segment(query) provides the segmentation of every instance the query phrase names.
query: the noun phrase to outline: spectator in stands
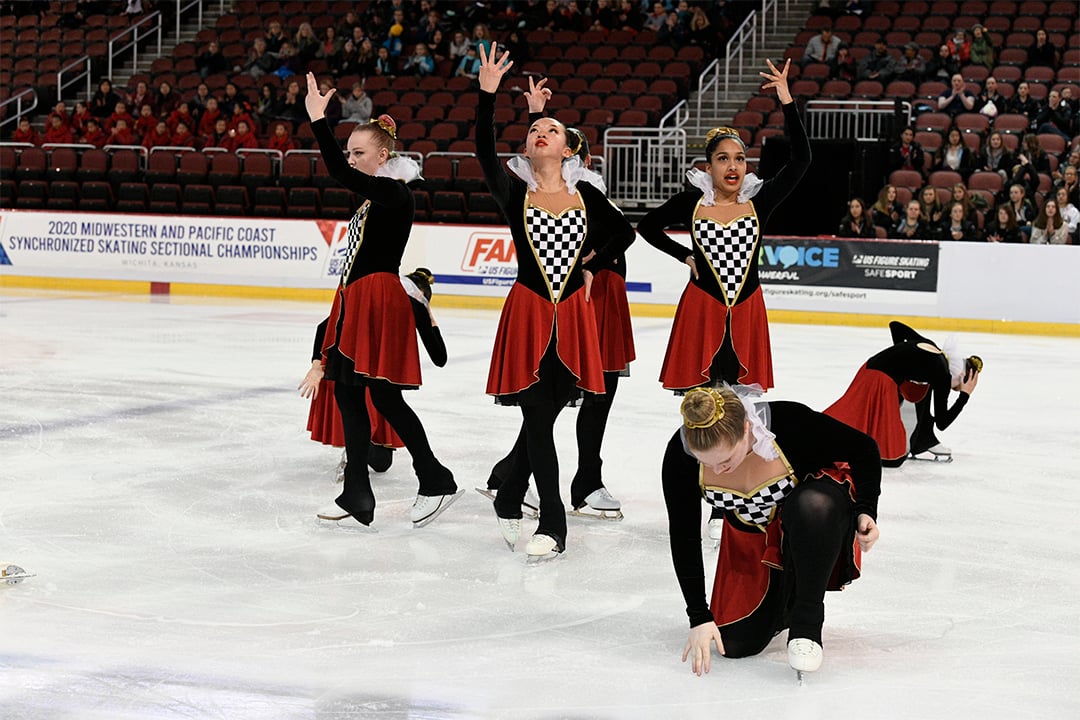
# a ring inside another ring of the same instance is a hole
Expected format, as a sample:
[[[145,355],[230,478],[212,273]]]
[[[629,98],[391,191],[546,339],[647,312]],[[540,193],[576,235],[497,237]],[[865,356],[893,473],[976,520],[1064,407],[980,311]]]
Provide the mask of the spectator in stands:
[[[336,29],[336,35],[343,39],[351,38],[355,28],[362,28],[361,21],[354,10],[348,10],[345,15],[344,19],[340,22]]]
[[[402,39],[402,35],[404,30],[403,26],[396,24],[390,27],[388,35],[380,47],[385,48],[388,52],[390,57],[396,61],[400,58],[404,49],[404,43]]]
[[[664,2],[654,2],[650,13],[644,17],[643,29],[658,32],[667,23],[667,10]]]
[[[1076,165],[1068,164],[1063,169],[1061,179],[1057,186],[1066,190],[1070,203],[1080,208],[1080,181],[1078,178],[1080,171]]]
[[[472,37],[472,46],[479,48],[481,45],[490,54],[492,45],[494,41],[491,35],[488,25],[484,23],[477,23],[474,27]]]
[[[865,3],[860,0],[845,0],[840,10],[841,14],[860,16],[865,12]]]
[[[167,118],[179,106],[179,97],[173,90],[171,84],[167,81],[162,81],[159,85],[158,91],[155,100],[155,106],[159,117]]]
[[[913,198],[908,203],[905,209],[905,213],[891,230],[890,237],[896,238],[926,240],[933,239],[933,233],[931,229],[931,224],[922,218],[920,202]]]
[[[975,106],[980,113],[986,115],[991,118],[995,118],[998,115],[1006,112],[1007,104],[1006,98],[998,92],[997,81],[993,76],[988,76],[984,82],[983,92],[976,99]]]
[[[342,105],[342,121],[358,123],[369,123],[372,112],[372,100],[366,93],[362,82],[354,82],[350,93]]]
[[[821,30],[819,34],[810,38],[805,46],[800,66],[804,67],[811,63],[821,63],[830,64],[836,56],[842,43],[840,38],[834,35],[832,28],[826,27]]]
[[[264,38],[266,50],[271,53],[277,53],[280,49],[287,39],[281,25],[280,20],[274,19],[269,22]]]
[[[31,125],[29,118],[24,116],[19,118],[18,127],[12,135],[11,141],[17,143],[28,143],[38,147],[43,143],[40,135]]]
[[[836,55],[830,65],[829,78],[842,80],[853,83],[857,80],[858,74],[858,70],[856,62],[850,53],[850,48],[845,44],[841,44]]]
[[[91,117],[86,120],[84,131],[79,141],[85,144],[89,144],[99,149],[103,148],[110,141],[110,137],[101,126],[100,122],[97,118]]]
[[[873,50],[859,63],[859,80],[874,80],[886,84],[896,75],[896,63],[889,53],[884,39],[879,37],[875,42]]]
[[[1040,103],[1030,95],[1030,89],[1028,81],[1022,81],[1017,84],[1015,94],[1007,101],[1007,109],[1009,113],[1022,114],[1026,116],[1031,124],[1033,124],[1040,110]]]
[[[997,243],[1022,243],[1024,239],[1013,213],[1008,204],[1001,204],[995,209],[994,218],[986,222],[983,233],[983,241]]]
[[[154,130],[159,120],[154,113],[150,103],[144,103],[139,110],[139,116],[134,120],[133,131],[137,138],[143,138]]]
[[[389,51],[384,45],[377,48],[374,66],[375,75],[379,76],[392,77],[396,76],[396,63]]]
[[[519,63],[523,64],[531,59],[532,55],[532,49],[529,43],[525,39],[522,33],[516,30],[512,30],[507,36],[506,41],[502,45],[515,59],[515,63]]]
[[[465,57],[471,44],[462,31],[459,30],[454,32],[452,40],[449,45],[449,59],[456,63],[460,63],[461,58]]]
[[[988,70],[992,70],[995,62],[995,50],[993,46],[992,41],[984,27],[977,23],[972,29],[972,38],[970,46],[969,64],[984,67]]]
[[[1041,66],[1056,69],[1059,63],[1060,55],[1058,48],[1051,43],[1045,29],[1041,28],[1036,31],[1035,41],[1027,50],[1027,62],[1025,67]]]
[[[618,8],[616,12],[616,25],[617,29],[638,33],[643,27],[645,18],[639,7],[635,7],[635,3],[631,0],[621,0]]]
[[[924,185],[920,190],[917,197],[917,201],[920,207],[920,214],[927,227],[928,232],[939,223],[944,215],[944,207],[939,201],[938,195],[936,187],[929,185]]]
[[[316,57],[320,50],[320,41],[309,22],[302,22],[299,26],[293,39],[292,45],[301,70],[312,60]]]
[[[914,170],[925,178],[925,154],[920,144],[914,140],[914,128],[906,127],[900,133],[899,143],[890,150],[889,172],[897,170]]]
[[[86,102],[82,101],[77,101],[71,117],[71,124],[75,133],[80,134],[85,130],[85,123],[91,116]]]
[[[696,4],[691,10],[691,18],[689,23],[691,44],[701,47],[708,57],[716,57],[718,53],[718,48],[721,41],[721,35],[717,26],[713,25],[704,9]]]
[[[197,124],[194,117],[191,113],[189,104],[185,101],[178,104],[177,108],[169,116],[166,121],[171,131],[175,133],[178,127],[181,123],[185,124],[189,130],[192,128],[197,128]]]
[[[276,119],[288,121],[292,124],[293,132],[297,129],[300,123],[307,119],[303,98],[300,92],[300,84],[295,78],[288,82],[285,94],[281,98],[273,116]]]
[[[950,80],[950,85],[937,99],[938,110],[946,113],[954,118],[961,113],[974,111],[976,99],[973,94],[966,89],[964,80],[960,73],[955,73]]]
[[[1003,136],[1000,131],[995,130],[990,133],[982,147],[976,165],[976,169],[981,171],[996,172],[1002,177],[1003,181],[1007,179],[1015,163],[1014,157],[1004,144]]]
[[[189,101],[189,104],[193,115],[199,120],[206,109],[208,101],[212,96],[209,91],[208,85],[204,82],[200,82],[197,87],[195,93]]]
[[[950,54],[958,63],[962,67],[970,63],[971,47],[971,40],[963,28],[956,28],[952,36],[946,41]]]
[[[219,108],[218,102],[216,98],[212,96],[207,99],[205,109],[201,114],[196,127],[197,134],[204,138],[210,136],[213,132],[218,120],[226,120],[225,119]]]
[[[975,154],[965,143],[961,131],[954,126],[946,133],[945,140],[937,155],[938,160],[931,170],[949,170],[960,173],[965,181],[975,169],[977,160]]]
[[[679,14],[675,11],[668,13],[666,22],[657,33],[657,45],[665,45],[673,48],[677,50],[689,44],[689,27],[679,19]]]
[[[258,139],[255,135],[246,121],[241,120],[236,127],[228,131],[228,138],[225,146],[227,150],[234,153],[238,150],[245,149],[259,149],[259,144]]]
[[[111,81],[107,79],[102,79],[99,83],[99,87],[92,98],[90,104],[90,111],[93,116],[102,120],[109,117],[115,110],[116,103],[120,101],[120,97],[113,91]]]
[[[259,95],[252,109],[255,118],[265,127],[267,121],[274,113],[278,103],[277,88],[271,83],[264,83],[260,88]]]
[[[1051,171],[1050,159],[1048,155],[1042,147],[1037,135],[1033,133],[1028,133],[1024,135],[1022,142],[1022,152],[1030,162],[1034,168],[1035,172],[1049,175]],[[1029,190],[1029,195],[1032,197],[1039,184],[1035,183],[1035,188]]]
[[[978,241],[980,238],[975,224],[966,219],[964,205],[958,202],[951,202],[948,206],[947,211],[937,230],[937,239],[941,241]]]
[[[428,54],[433,58],[436,65],[448,59],[449,53],[449,43],[442,29],[437,28],[432,35],[425,43],[428,49]],[[529,45],[520,39],[520,34],[516,31],[512,31],[508,37],[508,44],[515,41],[520,50],[525,52],[527,58],[529,54]]]
[[[427,45],[423,43],[417,43],[412,54],[405,62],[402,68],[402,75],[415,75],[421,77],[432,75],[435,70],[435,63],[433,58],[428,51]]]
[[[951,77],[960,72],[960,64],[952,55],[947,44],[943,44],[939,46],[937,54],[927,63],[925,78],[931,80],[949,82]]]
[[[866,212],[863,199],[854,197],[849,200],[847,212],[840,222],[836,235],[845,238],[876,238],[876,228],[870,217]]]
[[[144,10],[143,4],[143,0],[126,0],[125,7],[122,13],[129,16],[135,16],[143,14]]]
[[[246,98],[240,91],[238,86],[232,82],[228,82],[225,86],[223,95],[219,101],[219,108],[225,116],[231,118],[241,112],[246,103]]]
[[[987,209],[987,204],[984,198],[980,195],[970,193],[964,183],[960,182],[953,185],[951,202],[955,204],[958,203],[962,205],[964,209],[964,219],[976,226],[979,224],[981,213]]]
[[[1076,131],[1074,124],[1073,114],[1067,104],[1062,102],[1061,92],[1055,88],[1049,91],[1046,105],[1041,108],[1034,121],[1036,132],[1040,134],[1048,133],[1057,135],[1069,143]]]
[[[1069,236],[1068,229],[1059,211],[1056,199],[1052,198],[1047,198],[1032,225],[1030,244],[1069,244]]]
[[[605,34],[609,31],[616,29],[617,25],[617,13],[613,6],[612,0],[596,0],[595,6],[592,13],[593,25],[592,29],[603,31]],[[515,57],[512,53],[510,57]]]
[[[553,32],[565,29],[565,9],[560,3],[553,0],[545,0],[542,7],[532,11],[535,18],[535,24],[532,26],[537,29],[548,30]]]
[[[1026,242],[1031,230],[1031,224],[1037,215],[1036,207],[1028,197],[1025,186],[1020,183],[1015,183],[1009,186],[1008,195],[1008,207],[1018,227],[1025,237],[1023,241]]]
[[[342,112],[342,105],[337,93],[334,88],[333,84],[329,78],[324,78],[318,82],[320,90],[324,95],[330,93],[330,98],[323,112],[328,125],[333,129],[341,122]],[[307,112],[305,107],[299,120],[301,122],[308,120]],[[293,131],[299,128],[299,122],[294,122]],[[331,93],[331,89],[335,92]]]
[[[316,52],[315,57],[326,61],[328,65],[332,65],[334,57],[339,54],[344,43],[344,39],[338,35],[337,30],[331,25],[325,28]]]
[[[117,120],[122,119],[127,123],[128,128],[134,132],[136,128],[136,120],[128,111],[126,103],[122,101],[116,103],[114,111],[104,122],[105,128],[109,131],[114,126]]]
[[[478,77],[481,63],[475,46],[470,46],[465,57],[463,57],[455,72],[455,76],[472,78],[474,79]]]
[[[155,127],[149,131],[142,135],[142,145],[149,150],[155,147],[170,145],[172,136],[167,124],[164,120],[156,119]]]
[[[46,119],[46,129],[50,126],[51,117],[56,116],[60,118],[63,125],[68,126],[72,126],[72,118],[66,107],[66,103],[61,100],[52,109]]]
[[[181,120],[177,123],[170,140],[170,144],[179,147],[185,147],[200,148],[199,140],[191,131],[191,126],[186,122]]]
[[[877,199],[871,208],[871,216],[875,225],[889,231],[898,223],[905,207],[897,200],[897,190],[894,185],[886,184],[878,193]]]
[[[226,72],[228,65],[217,40],[211,40],[203,51],[194,59],[201,78],[205,80],[209,75]]]
[[[202,144],[204,150],[208,148],[222,148],[228,150],[230,141],[229,134],[228,121],[223,117],[218,117],[214,123],[212,131],[203,137]]]
[[[289,41],[285,41],[277,54],[276,66],[272,73],[283,80],[295,75],[303,69],[302,62],[297,56],[294,46]]]
[[[1054,195],[1058,209],[1066,226],[1068,234],[1073,238],[1073,245],[1077,242],[1076,236],[1080,225],[1080,208],[1070,201],[1068,190],[1063,186],[1058,186],[1055,190]]]
[[[241,70],[257,80],[264,75],[271,73],[277,66],[277,57],[268,50],[265,38],[257,36],[252,42],[252,46],[248,52],[247,59]]]
[[[273,124],[272,129],[272,133],[266,145],[268,149],[277,150],[283,154],[291,150],[296,149],[296,145],[291,135],[289,125],[285,122],[280,121]]]
[[[146,82],[142,81],[138,81],[134,90],[127,94],[126,99],[128,107],[139,109],[141,115],[141,109],[144,104],[150,104],[152,112],[156,112],[156,108],[154,105],[154,98],[149,90]]]
[[[135,144],[135,139],[133,134],[125,119],[119,118],[113,125],[109,133],[110,136],[109,143],[116,145],[131,145]]]
[[[329,68],[335,79],[353,75],[366,76],[374,73],[374,51],[369,40],[362,41],[367,45],[369,55],[370,67],[364,67],[361,58],[361,51],[351,38],[345,40],[340,51],[329,60]]]
[[[896,61],[896,68],[897,72],[896,79],[918,84],[924,80],[927,70],[926,65],[919,53],[919,45],[913,42],[910,42],[905,45],[902,58]]]

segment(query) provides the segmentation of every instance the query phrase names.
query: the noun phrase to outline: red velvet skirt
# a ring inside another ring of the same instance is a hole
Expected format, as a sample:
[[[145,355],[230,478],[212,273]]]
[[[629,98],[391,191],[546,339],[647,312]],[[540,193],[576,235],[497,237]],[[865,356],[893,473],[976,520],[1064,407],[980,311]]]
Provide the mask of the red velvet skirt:
[[[502,311],[492,354],[486,393],[497,396],[518,393],[538,382],[540,362],[555,332],[557,357],[576,379],[576,386],[582,390],[594,393],[604,393],[603,371],[595,316],[585,301],[583,289],[578,291],[556,304],[540,296],[516,282],[508,294]]]
[[[710,383],[711,365],[724,340],[729,309],[725,304],[691,283],[684,290],[675,315],[670,337],[660,376],[664,389],[684,390]],[[766,390],[774,386],[767,314],[763,300],[762,292],[760,287],[744,300],[731,308],[732,343],[740,365],[739,383],[747,385],[756,383]]]
[[[350,372],[410,387],[420,387],[421,375],[415,321],[410,301],[396,274],[381,272],[366,276],[338,290],[335,296],[322,349],[324,357],[334,347],[350,366]],[[336,375],[333,380],[344,380]]]
[[[596,317],[603,371],[608,372],[621,372],[627,369],[629,365],[636,357],[625,279],[617,273],[609,270],[601,270],[594,277],[591,287],[590,303]]]
[[[318,394],[311,401],[307,428],[311,433],[312,440],[336,447],[345,447],[344,432],[339,411],[334,396],[334,381],[324,379],[320,383]],[[371,425],[371,443],[393,448],[403,448],[404,444],[387,421],[375,408],[371,400],[370,392],[366,392],[366,402]]]
[[[825,414],[865,433],[876,441],[883,460],[899,460],[907,455],[907,435],[901,416],[897,384],[885,373],[867,368],[865,364],[859,370],[844,395],[824,411]]]
[[[745,618],[755,611],[764,599],[770,585],[770,569],[783,569],[783,531],[779,511],[763,532],[732,529],[730,521],[726,519],[723,525],[713,591],[710,605],[717,625],[724,626]],[[827,590],[839,590],[861,575],[861,550],[852,531],[849,548],[846,544],[838,557],[828,584]],[[849,493],[854,494],[853,484],[847,466],[825,469],[814,478],[831,480],[847,486]]]

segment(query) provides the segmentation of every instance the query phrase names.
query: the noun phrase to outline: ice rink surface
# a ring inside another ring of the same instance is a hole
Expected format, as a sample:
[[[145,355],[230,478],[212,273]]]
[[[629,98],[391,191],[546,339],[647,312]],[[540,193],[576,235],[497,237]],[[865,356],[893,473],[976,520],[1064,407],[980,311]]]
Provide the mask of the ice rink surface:
[[[784,633],[759,657],[731,661],[714,655],[711,674],[698,678],[680,660],[688,624],[671,565],[659,479],[662,447],[678,423],[678,400],[656,382],[671,320],[634,318],[639,359],[619,389],[605,444],[605,482],[624,505],[624,522],[570,518],[566,555],[536,567],[503,546],[490,504],[473,490],[512,443],[520,418],[515,409],[495,406],[483,392],[497,314],[435,307],[451,356],[443,370],[424,362],[424,389],[407,397],[426,425],[433,447],[468,493],[428,528],[413,529],[407,516],[417,488],[406,451],[397,451],[392,469],[372,478],[378,500],[374,535],[320,526],[314,512],[335,496],[334,472],[340,452],[312,442],[305,431],[308,403],[294,390],[308,366],[314,327],[328,309],[323,304],[135,297],[9,290],[0,297],[0,558],[38,574],[20,585],[0,587],[0,718],[25,720],[269,719],[662,718],[1080,718],[1080,462],[1079,340],[961,333],[961,348],[984,357],[987,367],[969,405],[941,439],[955,450],[953,464],[913,463],[885,472],[880,508],[881,540],[864,561],[864,578],[827,598],[824,666],[800,688],[787,664]],[[768,397],[800,400],[820,410],[842,394],[861,362],[890,342],[887,328],[772,325],[776,387]],[[558,425],[564,500],[576,460],[572,409]],[[710,574],[716,552],[702,545]]]

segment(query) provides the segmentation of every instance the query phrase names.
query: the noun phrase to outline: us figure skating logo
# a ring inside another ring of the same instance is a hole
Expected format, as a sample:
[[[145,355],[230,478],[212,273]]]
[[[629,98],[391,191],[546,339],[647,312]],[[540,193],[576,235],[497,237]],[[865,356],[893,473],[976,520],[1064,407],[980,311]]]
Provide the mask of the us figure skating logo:
[[[0,265],[12,265],[10,258],[7,254],[2,245],[0,245]]]

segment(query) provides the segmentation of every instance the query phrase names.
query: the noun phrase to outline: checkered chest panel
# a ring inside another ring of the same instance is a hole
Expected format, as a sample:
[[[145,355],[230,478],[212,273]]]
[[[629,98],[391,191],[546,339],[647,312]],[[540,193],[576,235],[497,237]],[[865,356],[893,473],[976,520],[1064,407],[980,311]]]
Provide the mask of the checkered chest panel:
[[[796,486],[796,482],[789,476],[784,476],[748,496],[718,488],[706,487],[703,492],[706,500],[712,505],[734,513],[745,522],[764,527],[772,520],[776,507]]]
[[[733,304],[737,298],[757,245],[758,231],[758,223],[755,215],[748,215],[739,218],[727,226],[712,219],[698,218],[693,221],[694,237],[713,267],[729,304]]]
[[[342,269],[341,282],[344,286],[347,281],[363,238],[363,232],[371,201],[365,201],[350,220],[346,234],[348,245],[346,252],[346,259]]]
[[[586,217],[583,209],[575,208],[556,216],[545,210],[531,206],[526,209],[526,219],[530,239],[542,268],[548,279],[554,301],[558,300],[564,283],[575,262],[581,245],[586,235]]]

